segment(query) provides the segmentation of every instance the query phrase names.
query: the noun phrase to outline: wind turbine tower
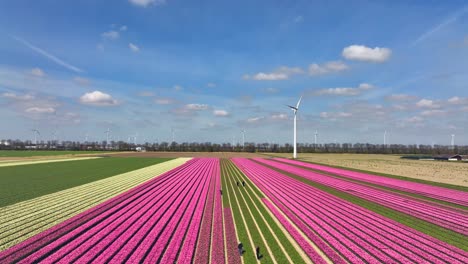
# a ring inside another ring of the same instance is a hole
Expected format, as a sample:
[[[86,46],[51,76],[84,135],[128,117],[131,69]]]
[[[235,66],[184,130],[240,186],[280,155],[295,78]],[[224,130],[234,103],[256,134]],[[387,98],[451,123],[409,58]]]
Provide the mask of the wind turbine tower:
[[[453,150],[455,147],[455,136],[453,133],[451,136],[451,146]]]
[[[314,136],[314,141],[315,147],[317,145],[318,131],[319,130],[316,130]]]
[[[384,134],[384,146],[386,146],[387,142],[386,144],[386,139],[387,131],[385,131]]]
[[[109,128],[105,131],[106,135],[106,145],[110,144],[109,143],[109,139],[110,129]]]
[[[173,128],[171,128],[172,140],[171,144],[172,143],[176,142],[175,141],[175,132]]]
[[[245,132],[246,132],[244,128],[242,131],[241,129],[242,137],[242,145],[244,151],[245,148]]]
[[[38,129],[32,129],[32,130],[34,134],[34,144],[37,145],[37,136],[41,134],[40,133]]]
[[[287,106],[292,109],[292,110],[294,113],[294,136],[293,145],[294,149],[293,154],[293,158],[296,159],[297,157],[297,112],[299,108],[300,103],[302,98],[302,95],[297,103],[296,107],[288,105]]]

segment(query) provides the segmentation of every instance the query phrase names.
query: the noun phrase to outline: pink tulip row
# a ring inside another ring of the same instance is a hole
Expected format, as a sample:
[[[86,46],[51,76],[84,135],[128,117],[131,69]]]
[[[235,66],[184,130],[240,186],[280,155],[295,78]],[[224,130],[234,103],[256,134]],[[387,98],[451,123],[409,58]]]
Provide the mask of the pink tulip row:
[[[224,216],[225,236],[227,256],[227,263],[230,264],[239,264],[241,263],[241,259],[239,254],[237,251],[237,240],[235,228],[233,220],[232,212],[230,208],[224,208]],[[197,263],[202,263],[200,262],[194,262]]]
[[[0,263],[9,263],[16,262],[25,257],[51,243],[57,239],[93,219],[97,217],[108,217],[127,205],[136,199],[138,195],[142,195],[168,179],[171,175],[183,170],[192,165],[196,160],[192,160],[154,179],[149,181],[145,184],[140,185],[105,202],[63,222],[6,250],[0,253]]]
[[[299,232],[294,228],[282,214],[278,211],[268,199],[262,197],[262,199],[265,204],[273,214],[280,222],[285,228],[288,232],[297,242],[313,262],[318,264],[323,263],[327,263],[315,250]]]
[[[39,261],[45,263],[94,262],[92,263],[125,262],[131,263],[140,262],[188,263],[192,261],[208,190],[210,179],[214,176],[213,172],[219,171],[219,161],[215,159],[194,159],[179,167],[85,212],[22,243],[10,249],[0,253],[0,262],[5,263],[17,262],[22,263],[30,263]]]
[[[338,175],[383,186],[417,194],[461,205],[468,206],[468,196],[465,192],[431,185],[413,182],[397,179],[363,173],[320,165],[280,158],[275,158],[276,160],[287,163],[297,165]]]
[[[326,176],[306,169],[267,159],[254,159],[256,161],[305,178],[310,180],[351,194],[388,207],[401,212],[405,213],[463,234],[468,236],[468,214],[457,209],[441,206],[434,203],[426,202],[407,196],[361,184],[337,178]]]
[[[213,227],[212,235],[211,254],[211,263],[225,263],[224,245],[223,224],[223,215],[222,200],[220,192],[221,188],[220,167],[218,166],[214,171],[216,191],[215,200],[214,210]]]
[[[213,215],[214,202],[214,198],[216,194],[216,178],[213,176],[210,182],[208,197],[206,201],[206,206],[205,206],[203,219],[201,225],[199,237],[196,248],[196,252],[194,260],[195,263],[208,263],[209,259],[210,248],[211,242],[211,234]]]
[[[338,252],[343,260],[353,263],[367,262],[372,263],[391,263],[395,262],[410,263],[441,263],[445,262],[456,263],[464,263],[468,262],[468,256],[466,252],[401,224],[303,183],[247,159],[233,159],[237,166],[263,190],[266,194],[301,230],[312,241],[334,262],[338,262],[335,257],[330,251]],[[325,243],[316,243],[317,239],[310,234],[317,234]],[[290,217],[291,213],[295,217]]]

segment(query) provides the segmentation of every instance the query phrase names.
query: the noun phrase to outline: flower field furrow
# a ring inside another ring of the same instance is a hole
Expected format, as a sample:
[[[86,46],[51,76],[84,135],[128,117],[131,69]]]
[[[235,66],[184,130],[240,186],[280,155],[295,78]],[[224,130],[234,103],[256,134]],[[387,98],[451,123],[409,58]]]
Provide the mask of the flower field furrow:
[[[213,177],[211,178],[208,196],[206,203],[198,241],[195,255],[194,260],[197,263],[204,263],[209,261],[209,257],[211,241],[211,234],[213,215],[214,202],[214,198],[216,190],[216,182],[215,184],[216,179]]]
[[[230,208],[224,208],[224,222],[225,230],[226,238],[225,236],[226,241],[227,249],[226,247],[227,254],[226,259],[227,257],[227,263],[230,264],[240,264],[241,260],[239,255],[236,249],[237,245],[236,233],[234,224],[233,219],[232,212]]]
[[[156,175],[160,175],[188,161],[188,159],[176,159],[128,173],[115,176],[102,180],[41,197],[6,207],[0,208],[0,231],[0,249],[4,249],[25,240],[30,237],[66,220],[88,209],[101,203],[110,198],[133,188],[139,184],[152,178]],[[14,214],[18,214],[18,219],[14,218]]]
[[[422,219],[429,222],[442,226],[468,236],[468,212],[463,213],[455,210],[423,202],[414,198],[359,184],[323,175],[310,171],[296,167],[273,161],[264,159],[255,159],[256,161],[305,178],[334,188],[377,203]]]
[[[280,158],[275,158],[275,159],[286,163],[293,164],[342,176],[383,186],[414,193],[420,194],[429,197],[466,206],[468,206],[468,197],[465,192],[446,188],[408,181],[375,175],[341,169],[320,165]]]
[[[277,218],[290,234],[298,243],[304,251],[314,263],[320,264],[323,263],[327,263],[315,250],[302,236],[281,214],[271,203],[270,201],[263,197],[263,201],[276,218]]]
[[[211,246],[211,263],[220,264],[225,263],[224,252],[223,222],[222,201],[220,192],[221,188],[221,183],[220,168],[221,167],[217,166],[214,172],[216,191],[215,198],[214,213]]]
[[[303,232],[307,231],[301,223],[302,221],[338,252],[349,261],[354,263],[363,261],[374,262],[370,255],[362,254],[361,248],[377,258],[379,262],[441,262],[448,258],[455,263],[466,261],[466,253],[448,244],[438,241],[436,249],[427,250],[426,246],[432,244],[434,239],[429,242],[426,235],[394,222],[381,216],[319,190],[251,161],[244,159],[235,159],[235,163],[250,177],[255,181],[281,210],[287,207],[285,213],[289,218],[287,210],[291,210],[301,220],[290,218]],[[373,217],[365,222],[361,220],[355,222],[356,215],[365,213]],[[368,227],[383,221],[387,224],[379,228],[369,229]],[[453,256],[444,255],[443,250],[451,251]],[[399,235],[405,235],[405,240],[398,238]],[[393,242],[396,238],[402,244]],[[352,216],[351,210],[357,214]],[[394,232],[395,228],[401,232]],[[348,237],[351,242],[346,242]],[[353,244],[357,241],[361,243]]]
[[[11,263],[15,262],[24,263],[40,262],[45,263],[64,263],[77,262],[81,263],[136,262],[171,262],[187,263],[191,262],[194,255],[203,216],[204,208],[208,198],[208,192],[219,195],[219,159],[195,159],[189,162],[131,190],[105,202],[11,248],[0,253],[0,262],[5,263]],[[221,243],[223,244],[223,227],[221,214],[220,230],[213,227],[221,233]],[[224,259],[224,249],[221,256],[213,256],[213,259]],[[208,182],[213,182],[211,190]],[[211,200],[213,205],[216,198]]]

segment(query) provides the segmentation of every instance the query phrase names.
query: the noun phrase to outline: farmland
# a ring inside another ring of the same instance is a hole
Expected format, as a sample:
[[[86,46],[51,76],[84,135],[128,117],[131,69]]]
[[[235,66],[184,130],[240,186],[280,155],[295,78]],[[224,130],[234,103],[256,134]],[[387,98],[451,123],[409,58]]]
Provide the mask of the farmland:
[[[0,263],[68,263],[72,262],[89,263],[284,263],[468,263],[468,196],[463,187],[451,188],[351,170],[280,158],[265,158],[254,154],[246,157],[227,153],[212,154],[213,157],[179,158],[155,158],[154,153],[128,154],[132,157],[116,157],[0,168],[0,174],[8,182],[2,186],[16,188],[1,198],[9,202],[0,206]],[[242,243],[243,255],[239,254],[238,243]],[[167,157],[176,157],[176,153],[168,153]],[[13,200],[15,192],[21,199]]]
[[[79,155],[100,154],[106,153],[107,152],[99,151],[59,151],[41,150],[35,151],[37,150],[33,150],[27,151],[29,150],[21,151],[10,150],[4,151],[6,150],[0,150],[0,157],[37,157],[42,156],[62,156]]]
[[[305,153],[299,154],[298,159],[314,163],[341,167],[386,175],[387,176],[398,176],[412,179],[437,183],[468,187],[468,163],[431,161],[401,159],[399,155],[365,154],[318,154]],[[290,154],[276,154],[270,154],[279,157],[290,157]]]

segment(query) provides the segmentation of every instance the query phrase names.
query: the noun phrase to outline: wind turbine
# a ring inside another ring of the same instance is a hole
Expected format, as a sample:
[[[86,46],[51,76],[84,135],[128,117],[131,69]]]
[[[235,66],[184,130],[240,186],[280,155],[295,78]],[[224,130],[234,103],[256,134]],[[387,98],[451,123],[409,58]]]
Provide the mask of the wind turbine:
[[[241,130],[242,136],[242,141],[243,151],[245,148],[245,134],[246,130],[244,129]]]
[[[134,145],[138,144],[137,143],[137,140],[138,134],[136,131],[134,138]]]
[[[317,144],[318,130],[316,130],[314,136],[314,143],[316,147]]]
[[[170,143],[174,143],[175,141],[175,133],[174,128],[171,128],[172,142]]]
[[[88,138],[89,134],[87,132],[85,135],[85,142],[88,142]]]
[[[109,139],[110,129],[109,128],[105,131],[106,135],[106,145],[110,144],[109,143]]]
[[[384,134],[384,146],[386,146],[386,139],[387,131],[385,131]]]
[[[302,98],[302,95],[297,103],[296,107],[288,105],[286,105],[290,108],[291,108],[294,113],[294,138],[293,145],[294,149],[293,154],[293,158],[296,159],[297,157],[297,127],[297,112],[299,108],[300,103]]]
[[[37,138],[38,134],[40,137],[40,133],[38,129],[32,129],[32,130],[34,134],[34,144],[37,145]]]
[[[455,134],[452,134],[451,137],[451,146],[453,150],[455,147]]]

